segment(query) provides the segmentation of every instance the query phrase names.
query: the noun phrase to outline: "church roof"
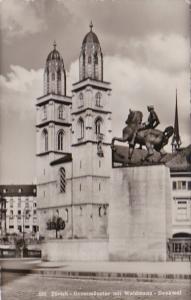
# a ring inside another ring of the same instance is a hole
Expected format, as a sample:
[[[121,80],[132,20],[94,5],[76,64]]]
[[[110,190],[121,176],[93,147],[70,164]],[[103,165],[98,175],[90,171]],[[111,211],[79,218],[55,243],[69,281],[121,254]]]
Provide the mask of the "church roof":
[[[70,153],[66,153],[64,156],[51,162],[50,164],[51,166],[58,165],[64,163],[71,162],[72,160],[72,154]]]
[[[47,62],[53,60],[59,60],[59,61],[63,60],[59,52],[56,48],[56,44],[54,41],[53,47],[54,45],[54,49],[48,54],[47,58]]]
[[[25,196],[32,196],[36,197],[37,190],[36,189],[36,185],[30,184],[32,185],[24,185],[26,184],[16,185],[11,184],[9,185],[0,185],[0,196],[12,196],[12,197],[16,196],[20,197]]]
[[[86,35],[83,40],[82,46],[84,47],[85,46],[88,44],[96,44],[100,45],[99,41],[97,36],[92,30],[93,25],[91,21],[90,26],[90,30]]]

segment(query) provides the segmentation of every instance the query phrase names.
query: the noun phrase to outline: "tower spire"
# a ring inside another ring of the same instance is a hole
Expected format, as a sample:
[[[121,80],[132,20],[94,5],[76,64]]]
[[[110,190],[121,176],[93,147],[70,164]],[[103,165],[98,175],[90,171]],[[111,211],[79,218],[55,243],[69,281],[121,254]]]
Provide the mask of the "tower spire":
[[[179,126],[178,111],[177,94],[177,88],[176,91],[176,96],[175,111],[174,128],[174,134],[172,140],[172,152],[177,152],[175,151],[179,150],[181,143],[180,135],[179,130]]]
[[[92,31],[93,26],[92,19],[89,26],[90,27],[90,31]]]

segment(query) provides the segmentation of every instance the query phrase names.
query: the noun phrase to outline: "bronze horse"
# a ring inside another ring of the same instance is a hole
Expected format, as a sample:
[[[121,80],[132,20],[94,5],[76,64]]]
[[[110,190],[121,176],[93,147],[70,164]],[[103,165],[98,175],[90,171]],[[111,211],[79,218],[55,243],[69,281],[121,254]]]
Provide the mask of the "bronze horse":
[[[168,140],[172,135],[174,131],[173,127],[171,126],[166,127],[164,131],[163,132],[157,129],[144,129],[144,124],[141,125],[143,116],[142,112],[138,111],[134,111],[130,110],[127,121],[126,122],[127,126],[123,129],[122,136],[122,138],[113,137],[112,141],[111,146],[113,150],[115,150],[115,146],[114,145],[115,141],[119,141],[124,143],[127,142],[129,143],[129,157],[128,155],[129,160],[131,160],[133,153],[135,145],[138,144],[142,147],[142,146],[146,146],[147,151],[147,155],[144,160],[148,160],[148,158],[154,154],[154,150],[155,150],[160,153],[161,157],[159,158],[162,159],[166,154],[164,150],[164,146],[168,144]],[[131,143],[132,139],[134,134],[135,134],[134,144],[132,146]]]

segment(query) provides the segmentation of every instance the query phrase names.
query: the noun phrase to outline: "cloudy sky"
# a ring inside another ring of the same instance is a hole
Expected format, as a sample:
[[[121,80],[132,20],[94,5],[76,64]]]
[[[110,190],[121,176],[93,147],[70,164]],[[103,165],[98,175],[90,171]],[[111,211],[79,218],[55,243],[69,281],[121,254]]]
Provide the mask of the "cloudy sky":
[[[146,106],[150,103],[154,105],[161,121],[160,127],[162,131],[166,125],[173,125],[174,119],[175,95],[176,87],[178,91],[178,97],[180,128],[183,146],[190,144],[190,131],[189,58],[189,14],[188,5],[185,0],[29,0],[0,0],[0,37],[1,41],[0,60],[0,183],[30,183],[35,181],[35,99],[42,95],[43,85],[43,70],[46,58],[52,47],[53,41],[56,40],[58,49],[63,57],[67,73],[67,89],[70,96],[71,83],[78,80],[78,59],[82,41],[89,28],[90,19],[93,21],[95,31],[99,39],[104,55],[104,80],[112,82],[113,135],[121,135],[121,131],[130,108],[143,111],[145,120],[147,116]]]

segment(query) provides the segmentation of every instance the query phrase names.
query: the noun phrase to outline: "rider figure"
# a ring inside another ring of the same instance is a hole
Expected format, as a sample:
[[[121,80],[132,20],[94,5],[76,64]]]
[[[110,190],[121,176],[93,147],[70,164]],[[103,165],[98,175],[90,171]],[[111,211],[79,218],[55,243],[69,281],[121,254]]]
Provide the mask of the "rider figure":
[[[145,123],[141,124],[141,120],[140,122],[136,127],[134,130],[132,138],[130,142],[129,143],[131,147],[133,147],[135,143],[135,139],[139,130],[149,129],[153,129],[157,127],[158,126],[160,122],[158,117],[155,111],[154,110],[154,106],[152,105],[148,106],[147,107],[149,114],[147,123]],[[126,124],[128,125],[128,121],[129,121],[127,118]],[[131,113],[131,110],[130,111]],[[140,146],[141,148],[141,145]]]
[[[150,105],[151,106],[147,106],[147,108],[149,112],[148,122],[145,125],[144,129],[153,129],[157,127],[160,123],[159,119],[155,111],[154,110],[154,106]]]

